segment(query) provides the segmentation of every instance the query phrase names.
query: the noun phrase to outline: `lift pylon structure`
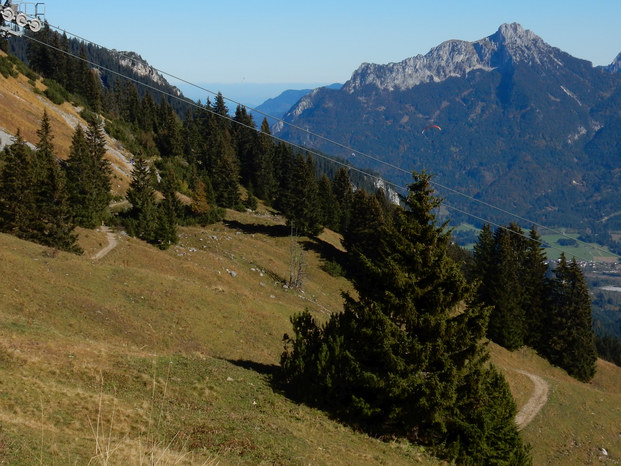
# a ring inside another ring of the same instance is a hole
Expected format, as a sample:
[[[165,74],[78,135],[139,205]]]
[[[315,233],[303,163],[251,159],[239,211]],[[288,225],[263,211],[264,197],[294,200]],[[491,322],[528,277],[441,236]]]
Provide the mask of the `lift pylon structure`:
[[[41,30],[45,13],[45,3],[26,2],[18,1],[6,0],[4,4],[0,6],[0,36],[5,37],[9,35],[19,36],[23,35],[23,29],[28,29],[33,32],[37,32]]]

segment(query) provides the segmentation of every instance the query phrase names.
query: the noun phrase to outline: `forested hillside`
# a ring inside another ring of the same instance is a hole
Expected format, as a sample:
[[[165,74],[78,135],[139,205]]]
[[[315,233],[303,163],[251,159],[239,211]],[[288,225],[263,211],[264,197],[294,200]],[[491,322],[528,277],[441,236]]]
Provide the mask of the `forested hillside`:
[[[597,365],[588,291],[577,263],[563,259],[553,271],[546,270],[535,230],[527,241],[516,227],[483,231],[474,258],[454,244],[446,224],[435,219],[442,202],[431,185],[431,174],[412,172],[407,195],[394,204],[373,178],[340,161],[273,139],[267,120],[258,125],[244,107],[238,106],[231,117],[222,94],[203,104],[189,104],[179,113],[168,96],[159,99],[133,81],[117,80],[110,86],[84,61],[70,56],[71,46],[46,29],[50,41],[61,47],[27,47],[30,69],[13,56],[0,55],[0,82],[37,96],[44,102],[33,141],[26,141],[18,129],[0,155],[0,232],[41,245],[45,264],[49,271],[58,264],[81,264],[72,289],[94,272],[110,279],[115,298],[108,298],[99,281],[89,282],[87,295],[42,287],[48,295],[41,309],[28,290],[22,299],[7,288],[7,338],[26,344],[11,332],[22,325],[41,325],[41,334],[27,332],[34,345],[48,333],[61,332],[68,348],[72,338],[105,340],[95,322],[100,320],[121,343],[132,347],[131,357],[118,347],[99,377],[71,370],[92,398],[92,386],[100,379],[101,393],[120,389],[130,430],[138,430],[129,409],[141,387],[148,386],[145,351],[155,351],[156,362],[170,357],[169,375],[153,374],[153,391],[161,384],[164,400],[169,376],[175,401],[191,424],[169,412],[171,430],[158,428],[158,440],[151,439],[151,452],[167,437],[175,450],[204,458],[230,448],[256,461],[291,462],[290,454],[279,449],[280,458],[250,440],[250,432],[234,442],[242,419],[227,428],[209,426],[196,413],[212,413],[211,392],[223,393],[208,381],[234,353],[237,365],[261,372],[262,399],[273,405],[294,400],[325,411],[353,433],[405,445],[399,461],[415,458],[412,448],[458,463],[531,464],[533,456],[514,422],[518,408],[503,373],[490,361],[488,338],[512,351],[527,345],[583,383],[593,380]],[[126,237],[132,255],[102,272],[89,269],[89,261],[79,256],[102,223]],[[113,190],[115,161],[107,150],[111,136],[130,154],[126,190]],[[76,113],[69,143],[61,144],[49,117],[62,104]],[[314,274],[341,279],[339,292],[333,289],[330,307],[318,305],[327,289],[309,279],[310,257],[314,257]],[[242,275],[235,267],[242,264],[263,279],[256,287],[259,300],[241,287],[222,280]],[[7,349],[0,353],[0,366],[19,386],[19,354]],[[270,355],[269,366],[243,357],[255,344]],[[67,408],[58,423],[83,431],[75,412]],[[20,453],[0,436],[0,455],[13,459]],[[248,338],[238,339],[238,319],[254,322]],[[239,235],[238,251],[221,245],[220,230],[229,242]],[[7,274],[24,258],[12,253],[7,259]],[[105,455],[97,428],[95,459]],[[279,365],[274,364],[274,349],[285,343]],[[180,267],[177,261],[185,255],[202,257]],[[212,345],[208,338],[219,331],[228,336]],[[54,314],[48,321],[38,311],[49,307]],[[17,291],[29,286],[19,281],[10,286]],[[58,384],[55,374],[46,374],[48,384]],[[215,270],[206,250],[221,263]],[[312,303],[302,311],[297,298]],[[30,281],[37,271],[27,266],[28,276]],[[246,248],[270,248],[271,254]],[[283,319],[292,319],[284,332]],[[269,324],[272,311],[278,322]]]
[[[606,69],[576,58],[546,43],[532,31],[525,30],[518,24],[504,24],[492,35],[473,42],[449,40],[431,49],[427,54],[406,58],[397,63],[379,64],[363,63],[340,90],[317,89],[303,98],[284,118],[288,124],[276,124],[274,131],[278,136],[330,153],[343,152],[332,140],[374,157],[356,156],[356,163],[380,171],[389,179],[407,183],[411,168],[433,172],[440,193],[454,209],[450,214],[453,218],[481,225],[478,217],[501,225],[512,221],[507,212],[550,226],[569,228],[587,237],[618,248],[616,231],[621,230],[618,216],[619,182],[618,161],[621,154],[619,145],[621,76],[614,67]],[[442,130],[424,131],[430,125],[436,125]]]

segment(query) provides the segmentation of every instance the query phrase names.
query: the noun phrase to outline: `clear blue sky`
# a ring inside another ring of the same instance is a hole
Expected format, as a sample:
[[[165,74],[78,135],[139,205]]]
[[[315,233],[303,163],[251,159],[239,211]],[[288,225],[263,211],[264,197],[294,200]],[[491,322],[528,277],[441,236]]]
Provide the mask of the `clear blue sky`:
[[[502,23],[517,22],[534,32],[549,44],[597,65],[608,65],[621,51],[621,0],[468,0],[405,1],[385,0],[322,0],[306,1],[286,0],[121,1],[47,0],[47,19],[51,24],[110,48],[136,51],[153,66],[193,82],[208,83],[322,83],[345,82],[362,62],[383,63],[396,62],[418,54],[425,54],[433,47],[448,39],[477,40],[494,33]]]

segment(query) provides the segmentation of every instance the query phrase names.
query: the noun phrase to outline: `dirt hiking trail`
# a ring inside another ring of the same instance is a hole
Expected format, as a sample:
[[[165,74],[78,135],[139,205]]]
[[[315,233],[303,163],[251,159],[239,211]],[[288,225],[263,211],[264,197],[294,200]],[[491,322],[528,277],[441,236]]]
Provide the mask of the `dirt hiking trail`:
[[[103,226],[99,229],[107,234],[106,235],[108,241],[108,245],[106,246],[90,258],[93,260],[98,260],[102,258],[115,248],[118,244],[116,236],[107,226]]]
[[[524,406],[520,410],[515,417],[515,421],[518,427],[518,430],[521,430],[527,426],[537,415],[546,403],[548,399],[549,387],[548,383],[540,377],[534,374],[521,370],[513,369],[519,373],[528,376],[534,384],[533,392],[530,398]]]

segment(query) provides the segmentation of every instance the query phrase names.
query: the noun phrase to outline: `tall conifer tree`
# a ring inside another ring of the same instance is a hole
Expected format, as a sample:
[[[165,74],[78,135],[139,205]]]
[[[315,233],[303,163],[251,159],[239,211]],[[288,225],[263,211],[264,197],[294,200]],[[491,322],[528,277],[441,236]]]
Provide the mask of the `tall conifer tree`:
[[[33,240],[41,244],[72,252],[82,252],[77,243],[77,235],[73,232],[75,225],[69,201],[69,196],[67,191],[65,174],[60,167],[54,151],[52,130],[48,114],[44,112],[39,130],[37,132],[39,139],[35,153],[36,179],[36,203],[38,219],[38,227],[34,233]]]
[[[494,254],[496,260],[488,287],[490,303],[493,307],[490,317],[488,336],[495,342],[508,349],[513,350],[521,347],[524,343],[524,314],[522,292],[522,284],[520,280],[519,257],[512,240],[513,234],[509,229],[501,228],[496,231]]]
[[[255,162],[254,175],[251,179],[255,187],[255,194],[269,205],[273,202],[277,190],[274,163],[274,148],[271,137],[271,133],[267,119],[264,118],[261,127],[260,132],[257,137],[256,160]]]
[[[501,457],[514,464],[528,464],[530,460],[514,424],[515,406],[506,385],[500,376],[487,366],[488,352],[482,342],[486,329],[487,309],[475,303],[474,290],[464,279],[457,265],[446,256],[451,234],[441,225],[436,224],[434,211],[441,203],[432,193],[429,174],[415,174],[404,208],[395,207],[388,219],[379,219],[377,228],[358,233],[368,245],[354,251],[360,268],[360,278],[355,282],[357,297],[345,293],[345,312],[333,315],[325,325],[318,325],[308,312],[292,318],[295,338],[284,337],[288,347],[281,359],[285,380],[295,395],[308,402],[326,407],[345,420],[379,434],[401,435],[434,446],[439,453],[460,463],[487,464]]]
[[[339,226],[340,215],[339,205],[332,190],[332,182],[325,173],[320,178],[318,182],[319,201],[321,212],[321,222],[324,226],[338,232],[340,225]]]
[[[531,229],[524,256],[522,281],[524,297],[524,314],[525,334],[524,343],[540,351],[546,343],[543,337],[544,328],[547,318],[549,305],[547,297],[548,291],[546,275],[548,267],[546,262],[547,258],[539,235],[533,225]]]
[[[181,210],[181,206],[179,201],[176,196],[174,172],[169,167],[160,184],[160,188],[163,198],[158,204],[158,226],[156,234],[157,242],[160,249],[165,249],[178,242],[177,229],[178,218]]]
[[[564,369],[572,376],[582,381],[589,381],[595,374],[597,354],[592,326],[592,313],[590,296],[581,270],[575,259],[568,263],[563,253],[555,272],[555,277],[552,281],[552,290],[550,316],[545,334],[549,344],[544,350],[548,359],[554,364]]]
[[[275,207],[279,209],[287,217],[292,211],[293,207],[293,192],[295,185],[293,173],[295,164],[295,159],[290,146],[284,143],[280,143],[275,150],[275,174],[278,186],[278,194],[275,203]]]
[[[138,156],[135,160],[132,172],[132,179],[130,183],[130,187],[127,193],[127,198],[132,206],[128,213],[127,226],[129,233],[148,242],[154,242],[157,240],[156,235],[158,224],[158,219],[155,198],[155,192],[153,176],[148,163],[144,157]]]
[[[240,167],[240,178],[243,185],[248,186],[255,181],[253,161],[255,157],[256,143],[256,135],[255,124],[253,120],[252,115],[247,112],[246,107],[238,105],[235,112],[234,121],[237,123],[232,126],[231,132]]]
[[[35,188],[37,184],[35,158],[34,153],[26,144],[18,130],[13,143],[5,148],[3,155],[4,166],[0,173],[0,230],[23,239],[32,239],[37,226],[37,202]]]
[[[287,219],[289,224],[294,226],[301,235],[305,235],[314,236],[320,233],[323,227],[320,223],[321,218],[321,214],[318,195],[318,188],[316,175],[313,160],[310,155],[306,157],[298,155],[295,165],[293,175],[294,182],[291,193],[291,211],[287,213]]]
[[[340,167],[337,172],[333,181],[333,192],[339,204],[340,219],[339,232],[343,232],[347,230],[351,216],[350,212],[353,194],[352,186],[348,172],[345,167]]]
[[[110,164],[105,158],[105,139],[100,121],[94,120],[89,123],[86,135],[79,125],[75,129],[70,150],[70,154],[66,164],[66,171],[69,184],[69,195],[76,223],[84,228],[93,228],[102,223],[109,216],[108,207],[111,200],[110,185]]]

